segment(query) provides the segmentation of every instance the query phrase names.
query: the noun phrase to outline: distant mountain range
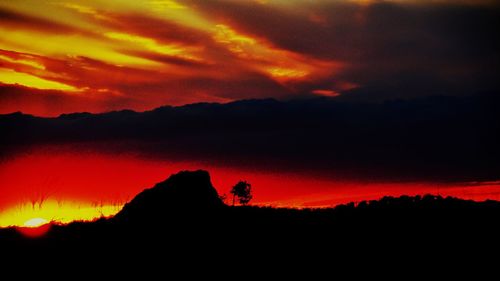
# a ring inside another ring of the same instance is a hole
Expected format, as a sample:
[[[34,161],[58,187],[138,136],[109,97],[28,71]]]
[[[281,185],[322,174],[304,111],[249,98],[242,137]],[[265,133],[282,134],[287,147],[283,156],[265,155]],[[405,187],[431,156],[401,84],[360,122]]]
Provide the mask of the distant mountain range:
[[[425,181],[480,181],[500,179],[500,95],[493,93],[463,97],[436,96],[409,100],[397,100],[381,103],[348,102],[325,98],[287,101],[277,101],[272,99],[239,101],[225,104],[202,103],[176,107],[167,106],[144,112],[136,112],[128,110],[98,114],[82,113],[67,114],[54,118],[43,118],[17,113],[0,115],[1,155],[8,156],[34,147],[50,145],[54,147],[71,146],[108,152],[133,152],[148,158],[175,160],[202,160],[219,161],[231,166],[279,170],[302,171],[311,171],[317,174],[355,178],[364,177],[371,179]]]

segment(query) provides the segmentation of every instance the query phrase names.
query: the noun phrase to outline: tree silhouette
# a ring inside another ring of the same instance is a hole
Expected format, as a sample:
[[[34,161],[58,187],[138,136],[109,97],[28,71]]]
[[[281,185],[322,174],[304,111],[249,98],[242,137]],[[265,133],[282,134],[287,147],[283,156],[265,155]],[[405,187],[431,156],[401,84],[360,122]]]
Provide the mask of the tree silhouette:
[[[231,189],[230,193],[233,194],[233,202],[232,204],[234,207],[235,203],[235,198],[238,197],[239,203],[243,205],[245,205],[249,203],[253,196],[252,197],[251,190],[251,184],[246,181],[240,181]]]

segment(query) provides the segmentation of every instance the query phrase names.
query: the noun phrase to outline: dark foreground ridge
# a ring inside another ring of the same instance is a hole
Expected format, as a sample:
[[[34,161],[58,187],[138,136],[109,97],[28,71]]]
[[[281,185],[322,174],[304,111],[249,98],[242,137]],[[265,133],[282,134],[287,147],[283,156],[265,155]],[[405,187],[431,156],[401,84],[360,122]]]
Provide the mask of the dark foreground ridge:
[[[388,197],[375,201],[347,204],[325,209],[293,209],[247,206],[230,207],[221,202],[207,171],[183,171],[140,193],[113,218],[84,223],[76,222],[64,226],[54,225],[44,237],[34,239],[24,237],[13,228],[0,230],[0,246],[5,247],[27,248],[40,247],[73,249],[93,247],[121,247],[147,249],[167,246],[170,251],[184,251],[189,248],[216,250],[223,245],[234,245],[236,251],[262,251],[271,248],[275,250],[304,250],[334,249],[380,245],[397,248],[404,245],[418,249],[419,245],[433,245],[438,242],[440,246],[473,243],[475,247],[482,243],[498,243],[498,226],[500,222],[500,202],[493,201],[477,202],[429,195],[412,197],[404,196],[398,198]]]

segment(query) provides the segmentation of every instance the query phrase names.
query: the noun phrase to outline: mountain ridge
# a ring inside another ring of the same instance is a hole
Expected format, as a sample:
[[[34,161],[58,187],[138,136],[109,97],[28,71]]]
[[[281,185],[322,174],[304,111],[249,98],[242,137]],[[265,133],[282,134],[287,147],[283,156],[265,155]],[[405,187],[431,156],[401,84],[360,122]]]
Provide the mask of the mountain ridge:
[[[0,144],[10,148],[0,152],[7,155],[42,146],[86,145],[87,150],[99,152],[130,152],[148,158],[163,160],[189,159],[204,161],[209,158],[218,163],[229,163],[236,168],[260,167],[265,170],[276,169],[283,171],[303,171],[325,175],[342,176],[356,180],[362,175],[371,180],[395,180],[425,182],[459,182],[500,180],[500,138],[500,95],[478,95],[463,97],[438,96],[407,100],[395,100],[383,103],[365,103],[345,102],[324,98],[288,101],[266,100],[251,100],[222,104],[211,103],[190,105],[182,107],[167,107],[145,112],[120,111],[94,115],[84,113],[56,118],[40,118],[18,113],[0,116]]]

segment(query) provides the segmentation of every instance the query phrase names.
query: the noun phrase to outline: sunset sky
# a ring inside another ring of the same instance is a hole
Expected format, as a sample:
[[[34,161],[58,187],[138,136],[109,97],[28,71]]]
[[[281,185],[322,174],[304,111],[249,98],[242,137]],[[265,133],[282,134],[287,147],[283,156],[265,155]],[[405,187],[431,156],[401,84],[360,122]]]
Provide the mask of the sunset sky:
[[[127,1],[95,0],[69,1],[1,0],[0,8],[0,114],[18,111],[45,116],[78,111],[99,112],[122,109],[147,110],[166,104],[177,105],[196,102],[227,102],[241,99],[271,97],[285,99],[320,96],[373,99],[420,96],[430,93],[460,94],[495,89],[497,80],[492,71],[498,58],[498,40],[495,34],[499,16],[498,1],[458,0],[388,1],[282,0],[200,0],[177,1],[171,0]],[[385,93],[355,94],[360,91],[381,90]]]
[[[296,207],[325,206],[392,195],[436,193],[480,200],[488,198],[498,199],[500,154],[496,140],[498,109],[500,46],[497,27],[500,23],[500,0],[215,0],[60,0],[0,0],[0,226],[22,223],[37,216],[64,221],[91,218],[114,213],[119,206],[144,189],[182,169],[208,169],[219,192],[227,193],[232,184],[245,178],[255,186],[254,203]],[[12,112],[20,112],[40,117],[57,117],[66,113],[87,112],[96,114],[63,115],[59,118],[37,118]],[[43,196],[46,208],[36,210],[32,203]],[[202,102],[219,103],[173,107]]]

